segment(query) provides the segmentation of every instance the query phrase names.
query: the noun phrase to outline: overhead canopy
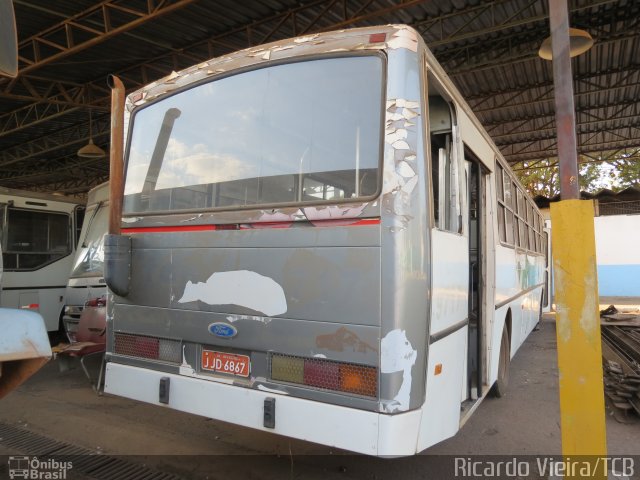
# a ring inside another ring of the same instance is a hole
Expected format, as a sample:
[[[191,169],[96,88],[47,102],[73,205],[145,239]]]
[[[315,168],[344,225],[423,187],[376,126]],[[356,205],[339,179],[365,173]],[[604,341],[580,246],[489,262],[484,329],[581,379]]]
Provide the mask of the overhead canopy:
[[[0,81],[0,186],[80,194],[108,178],[108,158],[78,158],[77,150],[88,143],[90,110],[94,143],[109,151],[109,93],[106,83],[106,74],[117,73],[131,90],[175,71],[228,52],[275,40],[319,31],[389,23],[407,23],[417,28],[511,164],[526,162],[528,167],[548,160],[555,163],[556,147],[551,63],[540,58],[536,52],[549,33],[547,0],[453,0],[449,1],[421,0],[248,0],[241,2],[233,0],[14,0],[19,46],[19,77]],[[595,40],[593,48],[572,60],[579,150],[582,161],[599,161],[623,153],[640,159],[640,23],[640,2],[629,0],[573,0],[569,2],[571,25],[588,31]]]

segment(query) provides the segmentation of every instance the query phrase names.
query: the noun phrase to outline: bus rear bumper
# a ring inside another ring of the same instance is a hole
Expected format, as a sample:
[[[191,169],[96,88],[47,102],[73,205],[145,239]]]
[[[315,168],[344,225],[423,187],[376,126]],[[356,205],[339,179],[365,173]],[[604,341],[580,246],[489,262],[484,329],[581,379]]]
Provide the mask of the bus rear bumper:
[[[370,412],[293,397],[287,395],[241,387],[109,362],[106,371],[105,392],[140,401],[256,429],[364,454],[387,457],[415,455],[421,416],[421,410],[392,415]],[[269,397],[276,398],[275,428],[264,428],[264,400]],[[159,381],[167,376],[170,380],[169,404],[159,403]]]

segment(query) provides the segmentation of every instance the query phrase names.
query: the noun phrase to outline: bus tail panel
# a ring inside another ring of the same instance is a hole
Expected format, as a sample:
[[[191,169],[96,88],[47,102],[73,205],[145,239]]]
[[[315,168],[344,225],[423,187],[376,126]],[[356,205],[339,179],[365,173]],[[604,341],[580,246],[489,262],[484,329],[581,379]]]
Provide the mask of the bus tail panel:
[[[108,349],[112,362],[141,366],[161,372],[174,373],[203,380],[231,383],[238,387],[275,389],[293,396],[374,411],[378,410],[381,308],[380,247],[375,245],[380,235],[378,225],[357,227],[335,227],[331,236],[317,234],[314,228],[279,231],[285,245],[295,235],[300,245],[321,244],[315,247],[251,248],[256,236],[274,235],[263,231],[249,232],[245,231],[179,234],[138,234],[133,237],[128,297],[113,296],[109,303],[111,328]],[[369,229],[370,246],[336,246],[339,229]],[[217,248],[189,247],[198,244],[206,235]],[[181,236],[183,248],[172,247],[178,240]],[[158,248],[160,241],[169,248]],[[333,240],[325,245],[322,238]]]
[[[416,454],[416,442],[421,414],[420,410],[394,415],[387,415],[294,397],[278,391],[276,396],[270,389],[248,390],[217,382],[204,382],[198,379],[115,363],[107,363],[105,392],[161,406],[166,405],[171,408],[248,427],[370,455],[385,456],[403,456]],[[275,398],[275,428],[265,428],[264,404],[267,398]],[[159,386],[162,379],[169,385],[168,403],[159,402]]]

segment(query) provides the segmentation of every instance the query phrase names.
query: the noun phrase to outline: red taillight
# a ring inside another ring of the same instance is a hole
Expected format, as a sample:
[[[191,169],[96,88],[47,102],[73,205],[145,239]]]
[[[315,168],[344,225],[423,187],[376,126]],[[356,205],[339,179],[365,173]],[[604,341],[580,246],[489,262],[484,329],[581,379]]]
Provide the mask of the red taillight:
[[[308,358],[277,354],[271,354],[271,380],[303,385],[323,389],[372,397],[377,395],[378,368],[362,365],[339,362],[317,358]]]
[[[369,43],[373,44],[374,43],[382,43],[386,41],[386,34],[384,33],[379,33],[375,34],[371,34],[369,37]]]
[[[124,334],[116,334],[115,337],[114,348],[114,352],[118,354],[135,357],[158,360],[159,354],[159,339],[157,338]]]
[[[114,337],[113,353],[120,355],[155,360],[177,364],[181,363],[182,357],[182,345],[181,340],[152,337],[125,333],[115,332]]]
[[[339,367],[337,363],[329,362],[318,360],[305,359],[304,364],[304,384],[315,387],[333,390],[340,390],[340,386],[341,384]]]
[[[144,358],[155,359],[159,359],[159,339],[151,338],[137,337],[135,341],[135,348],[138,353],[138,355]]]

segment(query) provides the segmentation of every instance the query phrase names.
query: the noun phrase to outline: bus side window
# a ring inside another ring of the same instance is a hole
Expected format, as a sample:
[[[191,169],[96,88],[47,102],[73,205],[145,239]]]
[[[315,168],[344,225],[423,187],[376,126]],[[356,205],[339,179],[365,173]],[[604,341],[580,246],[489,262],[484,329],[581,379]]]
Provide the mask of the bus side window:
[[[79,246],[80,236],[81,232],[85,214],[86,206],[77,206],[74,211],[75,221],[75,238],[76,246]]]
[[[458,233],[461,231],[460,183],[459,178],[460,174],[456,154],[457,150],[454,146],[454,111],[451,104],[438,93],[430,76],[429,89],[429,123],[431,150],[431,157],[433,200],[435,225],[440,229]]]

